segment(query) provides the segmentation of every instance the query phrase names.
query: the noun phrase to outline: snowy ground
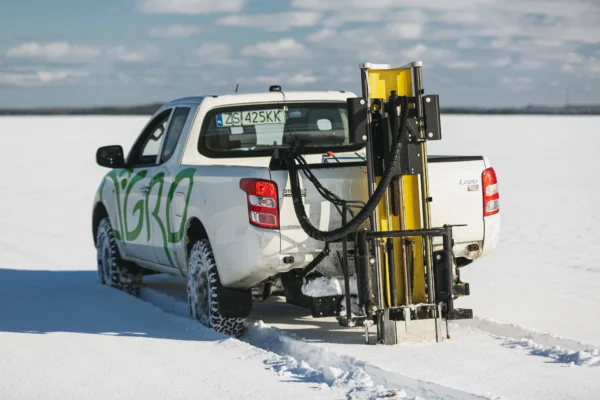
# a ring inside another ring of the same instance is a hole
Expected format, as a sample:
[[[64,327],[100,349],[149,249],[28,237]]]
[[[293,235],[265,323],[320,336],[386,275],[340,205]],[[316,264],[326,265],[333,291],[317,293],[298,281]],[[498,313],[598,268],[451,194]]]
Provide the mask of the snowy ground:
[[[128,149],[147,118],[143,117],[0,117],[0,166],[5,173],[0,188],[0,399],[136,398],[240,398],[343,398],[349,394],[364,398],[395,393],[397,398],[419,396],[425,398],[591,399],[600,397],[600,264],[595,256],[600,247],[597,174],[600,164],[596,154],[600,141],[600,117],[483,117],[443,116],[444,141],[430,144],[430,154],[486,155],[491,159],[500,181],[502,236],[498,252],[464,269],[461,277],[471,283],[471,296],[460,300],[458,306],[474,308],[476,320],[451,324],[452,340],[442,343],[427,342],[394,346],[365,346],[360,331],[341,330],[332,319],[314,320],[305,311],[275,299],[254,308],[248,335],[240,341],[219,336],[185,317],[184,289],[179,280],[161,276],[149,278],[140,300],[97,284],[90,215],[94,191],[106,170],[95,165],[95,149],[104,144],[121,144]]]

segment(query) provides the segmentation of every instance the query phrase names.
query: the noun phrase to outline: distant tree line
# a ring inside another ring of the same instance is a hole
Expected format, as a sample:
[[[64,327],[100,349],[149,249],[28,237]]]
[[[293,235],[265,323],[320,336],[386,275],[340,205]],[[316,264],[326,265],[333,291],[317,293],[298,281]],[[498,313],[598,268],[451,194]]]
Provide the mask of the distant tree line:
[[[20,109],[0,109],[0,115],[151,115],[163,105],[162,103],[157,103],[153,104],[132,106],[112,106],[81,108],[42,108]]]
[[[561,107],[539,106],[526,106],[528,107],[516,108],[480,108],[458,107],[451,107],[441,108],[441,114],[471,114],[494,115],[578,115],[600,115],[600,106],[565,106]]]
[[[463,114],[486,115],[514,115],[518,114],[531,115],[600,115],[600,106],[591,105],[589,106],[578,105],[576,106],[553,107],[545,106],[530,106],[518,108],[485,108],[463,107],[446,107],[441,109],[442,114]],[[113,106],[82,108],[42,108],[20,109],[0,109],[0,115],[68,115],[152,115],[164,104],[155,102],[154,104],[131,106]]]

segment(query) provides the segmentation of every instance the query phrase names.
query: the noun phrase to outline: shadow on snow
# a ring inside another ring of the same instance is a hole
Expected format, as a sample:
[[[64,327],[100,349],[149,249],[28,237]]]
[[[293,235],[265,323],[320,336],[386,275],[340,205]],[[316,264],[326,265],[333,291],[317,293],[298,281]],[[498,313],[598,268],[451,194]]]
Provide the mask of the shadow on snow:
[[[165,312],[159,308],[112,288],[99,284],[96,271],[48,271],[0,269],[0,332],[16,332],[34,334],[42,334],[60,332],[182,340],[215,341],[226,339],[226,336],[217,333],[188,318],[182,318]]]

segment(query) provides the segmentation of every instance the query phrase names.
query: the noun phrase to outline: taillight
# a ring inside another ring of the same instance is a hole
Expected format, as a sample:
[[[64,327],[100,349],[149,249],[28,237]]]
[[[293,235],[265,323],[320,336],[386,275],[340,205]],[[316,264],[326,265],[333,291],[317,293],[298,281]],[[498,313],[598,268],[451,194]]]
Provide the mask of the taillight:
[[[263,228],[279,229],[278,191],[275,182],[265,180],[253,179],[240,179],[240,188],[247,194],[247,198],[250,224]]]
[[[498,184],[496,174],[494,168],[489,168],[484,170],[482,174],[483,192],[484,203],[483,204],[484,208],[483,212],[485,217],[499,213],[499,197]]]

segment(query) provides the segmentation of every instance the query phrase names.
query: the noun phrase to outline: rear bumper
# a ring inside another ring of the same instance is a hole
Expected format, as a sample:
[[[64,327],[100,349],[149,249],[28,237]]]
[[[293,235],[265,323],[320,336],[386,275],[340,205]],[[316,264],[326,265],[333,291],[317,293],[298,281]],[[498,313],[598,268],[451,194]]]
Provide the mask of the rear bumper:
[[[232,288],[247,289],[277,274],[285,272],[295,268],[302,268],[314,258],[314,254],[291,254],[293,261],[280,251],[280,230],[261,229],[250,225],[235,233],[234,237],[223,238],[214,241],[213,250],[221,282],[224,286]]]
[[[314,259],[318,252],[282,254],[280,250],[281,239],[279,230],[261,229],[253,226],[249,226],[228,240],[215,241],[218,245],[213,246],[214,253],[222,284],[227,287],[244,289],[249,288],[277,274],[304,267]],[[500,224],[500,214],[485,217],[484,240],[467,243],[455,243],[453,250],[455,257],[462,257],[473,260],[492,253],[496,248],[499,240]],[[441,243],[435,243],[433,247],[434,251],[442,249]],[[478,249],[470,249],[468,245],[477,245]]]
[[[497,248],[500,237],[500,233],[501,221],[500,213],[490,216],[484,218],[484,224],[485,228],[484,232],[483,251],[481,255],[482,257],[491,253]]]

